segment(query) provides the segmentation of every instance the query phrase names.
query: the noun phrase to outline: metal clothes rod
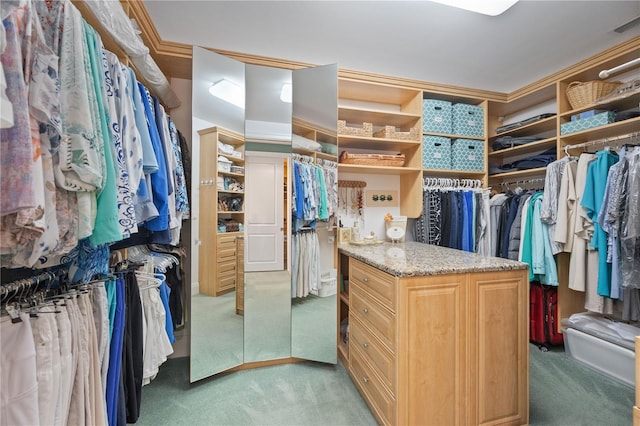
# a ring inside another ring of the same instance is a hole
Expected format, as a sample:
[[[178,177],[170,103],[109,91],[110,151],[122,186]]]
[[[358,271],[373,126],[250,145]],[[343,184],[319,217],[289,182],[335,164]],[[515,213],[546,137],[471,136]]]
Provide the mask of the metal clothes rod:
[[[524,185],[540,183],[545,183],[545,178],[535,178],[531,179],[511,181],[505,181],[500,183],[502,187],[507,187],[510,185]]]
[[[607,78],[611,75],[631,67],[638,65],[640,65],[640,58],[636,58],[628,62],[607,70],[603,70],[599,73],[599,77],[602,79],[606,79]]]
[[[590,141],[584,142],[579,144],[571,145],[566,145],[564,148],[565,152],[569,150],[574,149],[586,147],[599,144],[608,143],[620,143],[621,140],[631,139],[635,137],[640,137],[640,132],[636,132],[628,134],[619,136],[612,138],[606,138]]]
[[[477,179],[464,179],[446,178],[428,177],[424,177],[423,180],[424,189],[432,189],[443,187],[458,189],[478,189],[482,187],[482,181]]]

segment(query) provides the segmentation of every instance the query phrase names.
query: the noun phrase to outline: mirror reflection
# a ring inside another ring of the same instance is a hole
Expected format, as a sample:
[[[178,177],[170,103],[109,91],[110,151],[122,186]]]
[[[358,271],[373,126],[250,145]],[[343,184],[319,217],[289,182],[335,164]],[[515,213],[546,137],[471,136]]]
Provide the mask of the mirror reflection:
[[[193,382],[244,364],[295,357],[330,363],[337,363],[335,218],[337,211],[337,65],[292,71],[243,63],[205,49],[193,47],[193,150],[199,160],[193,164],[193,200],[192,234],[197,236],[193,243],[192,271],[198,271],[198,278],[191,291],[191,361],[190,378]],[[297,187],[301,173],[305,173],[306,187]]]
[[[245,67],[243,63],[201,48],[193,47],[192,105],[193,151],[199,154],[199,161],[193,162],[193,176],[199,176],[193,182],[194,212],[198,212],[198,216],[192,218],[192,234],[198,236],[193,248],[192,271],[198,271],[198,284],[191,290],[191,316],[190,381],[194,382],[243,363],[243,316],[236,306],[236,285],[241,285],[242,247],[242,235],[244,192],[244,97]]]
[[[245,330],[244,357],[245,363],[277,359],[290,357],[290,314],[290,275],[285,263],[285,238],[286,222],[285,190],[286,186],[285,169],[291,150],[291,122],[292,110],[291,97],[292,71],[255,65],[246,65],[245,83],[247,87],[245,125],[247,171],[246,176],[246,214],[244,267],[245,275]]]
[[[337,65],[293,70],[293,150],[291,168],[291,185],[293,192],[291,207],[292,214],[290,239],[291,243],[291,356],[299,358],[330,363],[337,363],[336,343],[337,339],[337,294],[335,229],[337,213]]]

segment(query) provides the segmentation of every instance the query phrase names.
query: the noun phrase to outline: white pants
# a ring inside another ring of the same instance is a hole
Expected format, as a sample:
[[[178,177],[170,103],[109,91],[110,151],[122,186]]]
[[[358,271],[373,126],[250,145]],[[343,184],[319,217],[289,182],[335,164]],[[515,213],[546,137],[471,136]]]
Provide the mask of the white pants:
[[[30,318],[34,342],[36,350],[37,375],[38,387],[38,402],[40,425],[51,425],[55,417],[56,409],[58,403],[60,378],[60,351],[58,333],[58,329],[55,317],[55,308],[51,306],[45,306],[38,309],[38,316]]]
[[[58,331],[58,335],[60,356],[60,369],[59,396],[55,412],[54,423],[55,426],[65,426],[67,422],[73,383],[75,372],[72,367],[73,363],[71,324],[68,312],[68,306],[63,302],[58,304],[57,308],[59,312],[55,316]]]
[[[18,323],[12,323],[10,317],[0,317],[0,425],[39,425],[38,394],[38,389],[36,369],[36,353],[29,316],[24,313],[20,315],[22,321]]]

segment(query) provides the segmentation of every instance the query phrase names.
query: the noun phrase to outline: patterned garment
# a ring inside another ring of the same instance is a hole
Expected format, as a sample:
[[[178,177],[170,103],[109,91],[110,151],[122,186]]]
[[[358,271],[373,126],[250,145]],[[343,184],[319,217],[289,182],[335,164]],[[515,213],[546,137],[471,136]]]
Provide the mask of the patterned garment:
[[[0,158],[2,169],[0,177],[0,214],[4,215],[16,212],[21,209],[34,207],[36,203],[31,165],[36,152],[31,139],[27,88],[23,66],[29,53],[30,47],[26,45],[30,39],[30,27],[31,17],[25,4],[15,10],[3,20],[6,36],[6,46],[1,58],[7,84],[6,94],[13,106],[14,116],[14,127],[0,129]],[[4,233],[6,227],[3,223],[2,247],[15,245],[8,242]],[[3,9],[8,5],[3,0]]]
[[[438,194],[434,194],[429,197],[429,223],[428,234],[429,232],[428,243],[435,245],[440,245],[441,241],[441,199]]]
[[[187,192],[187,183],[185,179],[181,149],[178,137],[178,133],[175,124],[169,116],[167,119],[169,128],[172,149],[175,160],[174,176],[176,207],[176,211],[182,213],[182,219],[188,218],[189,208],[189,202]]]
[[[88,66],[90,74],[87,78],[90,88],[87,94],[90,100],[92,120],[95,124],[96,134],[96,141],[102,148],[101,152],[105,162],[104,184],[97,195],[96,214],[94,224],[90,238],[92,244],[97,245],[118,241],[122,239],[118,223],[118,213],[115,168],[112,150],[113,143],[107,120],[106,103],[104,98],[105,90],[103,82],[104,67],[102,57],[103,46],[100,38],[93,28],[83,21],[84,30],[86,41]]]
[[[90,94],[94,90],[91,86],[91,72],[81,14],[69,1],[65,6],[59,69],[60,77],[60,102],[63,136],[59,149],[59,161],[56,179],[58,185],[71,191],[86,192],[102,189],[106,179],[105,170],[106,166],[102,141],[98,139],[97,131],[93,118]],[[90,221],[94,213],[90,211],[80,211],[81,226]],[[91,202],[78,206],[82,208],[91,207]],[[80,234],[90,234],[90,230],[83,229]]]
[[[135,216],[132,183],[136,190],[139,183],[142,169],[141,149],[139,153],[139,162],[134,157],[134,151],[128,147],[136,144],[135,133],[131,135],[131,129],[127,127],[129,122],[134,123],[133,114],[122,106],[127,99],[126,92],[126,87],[121,85],[127,82],[122,73],[121,65],[116,55],[103,49],[102,53],[104,62],[104,79],[106,99],[110,120],[109,127],[112,137],[111,152],[116,165],[117,202],[119,231],[123,238],[127,238],[133,233],[138,232],[137,221]],[[139,168],[134,170],[137,178],[130,175],[130,167]],[[130,137],[134,140],[125,142],[125,137]]]

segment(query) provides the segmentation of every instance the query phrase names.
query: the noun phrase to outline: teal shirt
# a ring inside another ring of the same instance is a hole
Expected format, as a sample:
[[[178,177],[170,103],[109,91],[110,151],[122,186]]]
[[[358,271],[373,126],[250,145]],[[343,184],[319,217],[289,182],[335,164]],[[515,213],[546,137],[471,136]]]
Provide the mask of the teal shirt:
[[[120,241],[122,237],[118,222],[118,213],[116,179],[115,167],[113,158],[111,133],[108,125],[107,114],[103,97],[104,88],[102,84],[104,69],[102,58],[102,50],[101,43],[94,30],[83,20],[87,47],[87,55],[86,60],[90,63],[91,77],[94,98],[92,103],[92,119],[96,125],[96,144],[102,144],[106,165],[105,169],[106,179],[103,187],[97,195],[97,210],[94,229],[90,239],[91,243],[97,246],[102,244]]]
[[[598,251],[598,269],[597,292],[600,296],[610,297],[611,287],[611,271],[612,265],[607,263],[608,239],[607,234],[598,222],[597,218],[603,202],[609,170],[613,165],[619,161],[619,156],[609,151],[600,151],[596,153],[596,158],[588,166],[586,181],[584,190],[580,206],[584,207],[589,218],[593,221],[594,231],[591,241],[590,246]]]

